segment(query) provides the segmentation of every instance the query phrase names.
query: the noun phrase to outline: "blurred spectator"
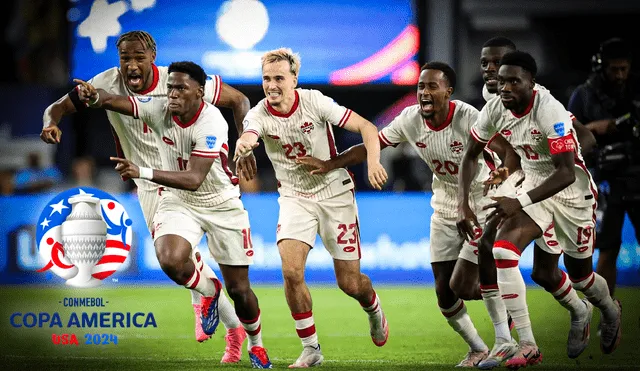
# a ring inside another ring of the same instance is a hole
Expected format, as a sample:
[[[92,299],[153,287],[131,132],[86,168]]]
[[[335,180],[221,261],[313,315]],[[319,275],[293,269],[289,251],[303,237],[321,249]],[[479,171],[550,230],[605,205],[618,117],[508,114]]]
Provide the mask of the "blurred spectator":
[[[632,50],[623,40],[615,38],[603,42],[592,61],[593,74],[573,92],[568,107],[571,112],[595,134],[599,150],[596,173],[600,186],[599,204],[603,206],[603,214],[595,247],[601,250],[596,271],[606,279],[611,293],[614,293],[616,278],[616,264],[622,241],[621,235],[626,212],[634,226],[636,237],[640,241],[640,79],[631,74]]]
[[[54,166],[44,167],[42,166],[41,155],[39,152],[30,152],[27,157],[27,167],[17,171],[14,177],[14,183],[15,193],[23,194],[43,192],[52,188],[57,183],[61,181],[62,175],[58,169]]]

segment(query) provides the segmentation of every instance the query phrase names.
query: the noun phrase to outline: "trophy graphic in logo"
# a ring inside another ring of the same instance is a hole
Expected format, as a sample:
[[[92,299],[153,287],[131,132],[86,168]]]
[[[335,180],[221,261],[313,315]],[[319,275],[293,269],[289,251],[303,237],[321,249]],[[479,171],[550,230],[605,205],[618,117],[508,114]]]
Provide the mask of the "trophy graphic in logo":
[[[36,239],[40,254],[45,264],[38,272],[50,271],[65,280],[68,285],[82,288],[98,286],[127,262],[133,236],[132,222],[123,206],[112,195],[97,189],[84,187],[71,189],[59,194],[44,208],[37,225]]]
[[[76,195],[67,200],[73,206],[70,214],[62,224],[62,234],[64,254],[78,269],[77,275],[66,282],[68,285],[76,287],[94,287],[100,285],[100,281],[92,277],[92,269],[105,252],[107,225],[102,219],[96,211],[100,200],[98,198],[86,195]]]

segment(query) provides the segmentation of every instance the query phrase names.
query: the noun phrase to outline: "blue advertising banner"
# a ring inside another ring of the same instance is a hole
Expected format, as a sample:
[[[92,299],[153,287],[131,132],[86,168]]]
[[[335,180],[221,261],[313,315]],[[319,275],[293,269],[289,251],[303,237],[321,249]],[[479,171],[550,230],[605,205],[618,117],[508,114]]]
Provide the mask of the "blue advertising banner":
[[[86,79],[118,64],[118,55],[115,43],[121,33],[134,30],[145,30],[153,36],[157,45],[157,65],[166,65],[175,61],[189,60],[200,64],[208,73],[222,75],[225,82],[232,84],[261,84],[261,57],[264,52],[285,46],[300,54],[303,61],[299,83],[350,85],[365,83],[376,83],[410,85],[416,83],[418,74],[417,54],[419,46],[419,33],[411,0],[373,1],[345,0],[270,1],[244,0],[213,1],[207,0],[173,1],[166,0],[148,1],[80,0],[72,2],[68,17],[73,25],[72,77]]]
[[[60,220],[71,212],[72,198],[61,197],[68,193],[78,196],[80,189],[101,198],[99,209],[107,223],[107,250],[94,268],[94,277],[101,279],[105,285],[146,283],[171,284],[158,265],[152,240],[143,218],[136,195],[126,194],[109,196],[98,190],[81,188],[55,195],[19,196],[0,198],[0,284],[45,283],[64,282],[64,272],[55,271],[56,267],[40,272],[56,254],[56,243],[61,240],[55,233]],[[412,284],[432,284],[433,280],[429,258],[430,229],[429,224],[433,211],[430,205],[431,194],[415,193],[361,193],[357,195],[360,219],[362,246],[362,268],[377,282]],[[247,194],[242,197],[245,207],[249,211],[254,252],[254,264],[250,270],[253,283],[281,283],[280,262],[275,237],[278,215],[277,194]],[[636,242],[630,222],[626,220],[623,232],[623,243],[618,263],[620,283],[624,285],[640,285],[640,247]],[[318,237],[314,248],[308,258],[306,276],[311,283],[334,282],[333,263]],[[528,275],[532,267],[532,249],[527,249],[519,263],[530,284]],[[204,257],[209,255],[204,239],[198,246]],[[206,261],[217,270],[217,265],[210,257]],[[69,263],[64,256],[59,263],[63,266]],[[596,250],[594,262],[599,254]]]

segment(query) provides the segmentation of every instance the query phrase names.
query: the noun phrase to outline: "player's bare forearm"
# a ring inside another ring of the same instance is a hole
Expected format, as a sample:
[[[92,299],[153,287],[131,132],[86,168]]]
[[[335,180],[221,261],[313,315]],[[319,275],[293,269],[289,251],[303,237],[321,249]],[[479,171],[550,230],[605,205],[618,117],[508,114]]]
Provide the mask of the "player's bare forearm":
[[[458,189],[458,201],[459,205],[468,205],[470,189],[472,181],[476,177],[476,172],[478,157],[483,151],[485,144],[478,142],[470,135],[468,142],[469,144],[463,156],[458,177],[459,186]]]
[[[364,147],[366,148],[366,155],[368,163],[380,163],[380,141],[378,137],[378,133],[377,129],[374,125],[367,121],[366,124],[362,125],[360,132],[362,136],[363,140]]]
[[[547,178],[540,185],[528,192],[530,198],[532,203],[536,203],[548,198],[556,194],[572,184],[575,180],[574,159],[574,152],[564,152],[558,154],[552,155],[552,158],[555,168],[554,172]]]
[[[109,93],[102,89],[98,89],[99,97],[99,102],[95,105],[108,110],[114,111],[128,116],[134,116],[134,112],[133,105],[127,96],[122,96]]]
[[[520,162],[520,158],[511,145],[500,135],[496,135],[491,141],[488,148],[496,153],[500,159],[503,167],[507,167],[509,169],[509,173],[512,174],[516,171],[521,169]]]
[[[359,164],[363,162],[367,159],[367,150],[364,144],[359,144],[349,148],[340,154],[336,157],[328,161],[331,169],[342,168],[349,166],[355,165]]]
[[[228,108],[232,110],[237,131],[240,136],[244,130],[243,121],[250,108],[250,101],[243,93],[225,83],[223,83],[221,88],[220,97],[217,103],[218,106]]]
[[[57,126],[61,120],[64,116],[72,114],[76,112],[76,109],[68,95],[68,93],[55,102],[48,106],[45,110],[43,116],[43,127],[46,127],[52,124]]]
[[[196,191],[201,185],[205,179],[214,161],[214,159],[193,156],[192,155],[187,164],[187,169],[183,171],[171,171],[155,170],[154,168],[152,181],[158,184],[174,188],[192,191]]]
[[[575,129],[577,138],[581,146],[581,151],[583,155],[589,154],[596,146],[596,139],[593,133],[584,125],[575,118],[573,121],[573,126]]]

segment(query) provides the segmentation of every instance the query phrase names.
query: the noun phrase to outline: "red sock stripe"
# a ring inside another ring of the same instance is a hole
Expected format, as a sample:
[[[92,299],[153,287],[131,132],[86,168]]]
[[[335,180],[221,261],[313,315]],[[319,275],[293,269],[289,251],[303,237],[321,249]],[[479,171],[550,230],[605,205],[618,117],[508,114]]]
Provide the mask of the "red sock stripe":
[[[258,314],[254,319],[248,320],[238,317],[240,321],[241,322],[245,324],[252,324],[257,322],[260,318],[260,310],[258,310]]]
[[[565,297],[572,289],[572,287],[570,284],[563,292],[555,296],[557,300],[558,299],[561,299]]]
[[[261,329],[261,325],[259,325],[257,329],[252,331],[248,330],[245,329],[246,333],[250,336],[254,336],[260,333]]]
[[[309,312],[299,313],[292,313],[292,316],[294,320],[299,320],[306,319],[312,317],[312,311],[307,311]]]
[[[519,249],[512,243],[508,241],[504,240],[499,240],[494,242],[494,248],[502,248],[515,252],[519,257],[521,253]]]
[[[567,275],[563,270],[562,272],[562,277],[560,283],[557,288],[556,288],[551,292],[556,292],[559,290],[563,287],[567,280]]]
[[[375,312],[379,306],[380,305],[375,305],[375,307],[371,309],[363,309],[367,312]]]
[[[445,312],[441,309],[443,315],[447,318],[454,316],[464,308],[464,301],[461,300],[459,306],[454,310],[449,312]]]
[[[315,325],[313,325],[304,329],[296,329],[297,333],[300,338],[306,338],[316,333],[316,330]]]
[[[585,279],[573,283],[579,284],[582,282],[586,281],[585,280],[589,279],[589,282],[584,286],[585,287],[579,290],[583,292],[591,287],[595,281],[595,274],[593,273],[591,273],[590,278],[591,276],[590,280],[588,275]]]
[[[592,271],[590,274],[584,277],[576,279],[572,278],[570,278],[573,283],[579,283],[588,279],[592,276],[596,277]]]
[[[499,290],[499,286],[496,284],[486,285],[482,285],[481,283],[480,287],[481,291],[498,290]]]
[[[199,269],[195,269],[194,271],[194,275],[196,275],[196,276],[195,280],[193,284],[188,287],[191,289],[196,289],[194,288],[198,285],[200,278],[200,274],[198,270]],[[188,280],[191,281],[191,279]],[[193,278],[193,275],[192,276]]]
[[[494,260],[496,264],[496,268],[501,269],[518,267],[519,261],[517,260],[499,259]]]
[[[371,299],[368,303],[364,303],[360,302],[360,305],[365,308],[370,307],[374,304],[377,297],[377,295],[375,291],[374,291]]]

